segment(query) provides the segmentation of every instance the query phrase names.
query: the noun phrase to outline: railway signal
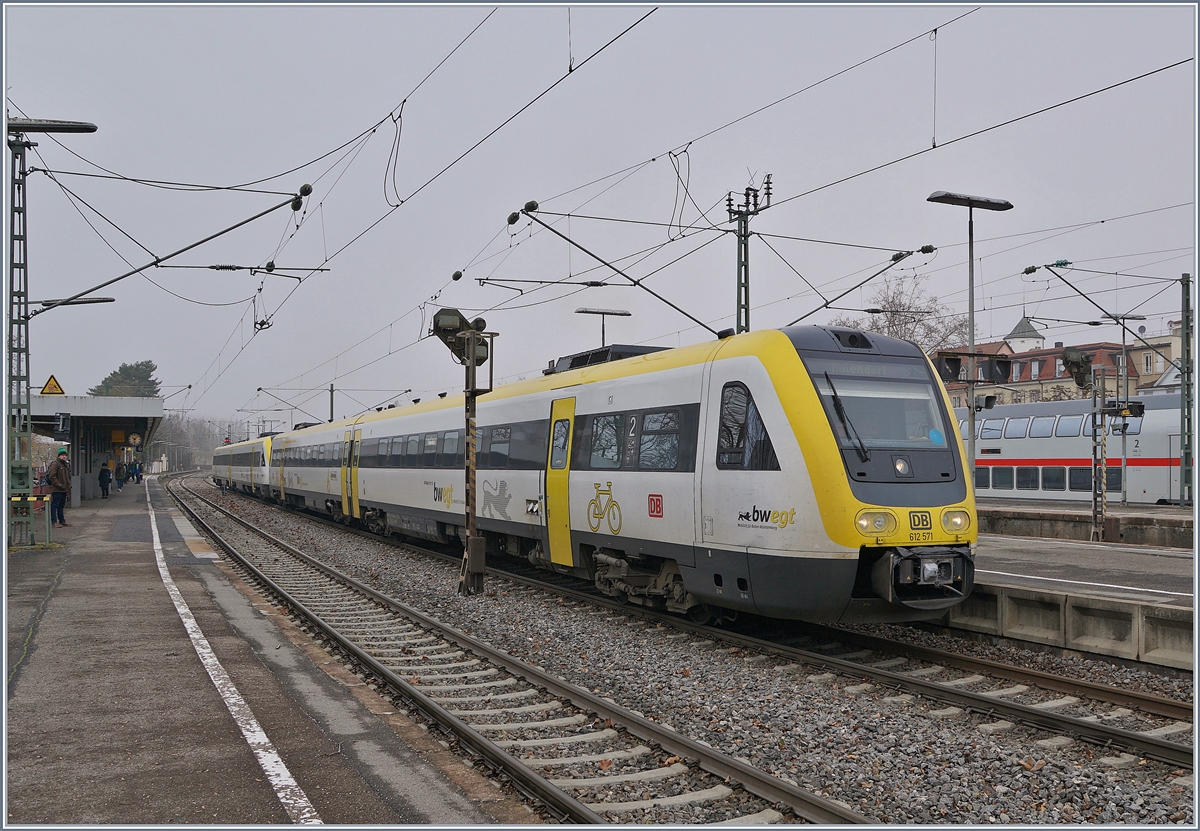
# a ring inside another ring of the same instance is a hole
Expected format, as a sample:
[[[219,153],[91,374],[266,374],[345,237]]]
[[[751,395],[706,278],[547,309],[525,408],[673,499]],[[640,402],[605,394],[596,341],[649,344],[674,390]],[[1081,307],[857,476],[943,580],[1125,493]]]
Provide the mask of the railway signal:
[[[443,308],[434,313],[429,334],[436,336],[445,344],[457,361],[465,367],[465,386],[464,390],[466,446],[465,461],[467,539],[460,571],[459,593],[465,595],[481,593],[484,585],[486,539],[477,532],[476,472],[477,425],[476,420],[476,401],[478,396],[492,391],[494,380],[490,366],[487,388],[478,386],[477,369],[489,358],[489,341],[498,335],[493,332],[486,332],[486,323],[482,317],[469,322],[458,309]]]

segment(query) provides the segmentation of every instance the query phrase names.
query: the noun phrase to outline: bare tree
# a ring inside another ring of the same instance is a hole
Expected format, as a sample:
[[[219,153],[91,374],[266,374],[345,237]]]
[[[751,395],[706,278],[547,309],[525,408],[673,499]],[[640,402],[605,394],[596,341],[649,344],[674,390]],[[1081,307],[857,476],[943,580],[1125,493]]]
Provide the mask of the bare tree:
[[[939,304],[938,299],[924,290],[925,277],[917,274],[906,275],[886,276],[871,298],[872,307],[881,310],[863,317],[840,315],[830,320],[830,325],[860,329],[914,342],[926,353],[965,347],[969,340],[969,319],[967,315],[954,313],[946,306]]]

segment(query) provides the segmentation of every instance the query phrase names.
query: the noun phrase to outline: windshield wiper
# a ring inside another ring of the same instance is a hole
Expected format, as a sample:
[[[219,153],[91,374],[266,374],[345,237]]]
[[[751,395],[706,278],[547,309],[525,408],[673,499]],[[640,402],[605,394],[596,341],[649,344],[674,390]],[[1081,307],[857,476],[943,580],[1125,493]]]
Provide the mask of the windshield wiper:
[[[828,373],[824,372],[824,376],[832,392],[832,398],[836,412],[842,425],[848,436],[852,436],[857,445],[857,451],[861,461],[865,462],[870,460],[870,452],[854,427],[845,409],[842,401]]]

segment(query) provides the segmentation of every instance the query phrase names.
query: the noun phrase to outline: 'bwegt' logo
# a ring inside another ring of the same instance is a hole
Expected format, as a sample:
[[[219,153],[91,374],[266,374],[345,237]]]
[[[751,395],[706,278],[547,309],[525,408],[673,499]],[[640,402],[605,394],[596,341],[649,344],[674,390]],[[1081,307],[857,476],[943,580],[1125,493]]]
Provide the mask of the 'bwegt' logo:
[[[933,526],[932,522],[931,513],[927,511],[909,511],[910,523],[912,530],[932,530]]]
[[[433,497],[435,502],[440,502],[449,508],[452,506],[453,494],[453,486],[443,487],[433,486]]]
[[[765,527],[769,525],[775,526],[782,530],[794,523],[796,509],[784,510],[759,509],[754,505],[751,511],[738,513],[738,523]]]

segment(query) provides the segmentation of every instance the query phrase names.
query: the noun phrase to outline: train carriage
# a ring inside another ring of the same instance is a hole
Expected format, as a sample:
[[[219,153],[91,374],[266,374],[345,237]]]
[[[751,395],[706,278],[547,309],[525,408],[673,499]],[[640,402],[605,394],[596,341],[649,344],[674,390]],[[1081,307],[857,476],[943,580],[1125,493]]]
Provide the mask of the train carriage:
[[[1091,400],[1002,405],[976,414],[976,495],[996,499],[1091,500],[1093,483]],[[1143,417],[1105,417],[1103,434],[1107,461],[1105,481],[1109,500],[1120,500],[1123,475],[1128,502],[1150,504],[1179,500],[1180,442],[1181,429],[1179,393],[1145,396]],[[968,431],[967,410],[956,409],[964,442]],[[1125,464],[1122,472],[1123,448]]]
[[[933,616],[964,599],[973,584],[974,502],[948,400],[926,357],[911,343],[844,329],[791,326],[591,365],[501,387],[478,399],[477,525],[486,538],[488,554],[524,557],[539,566],[588,578],[609,595],[706,619],[743,611],[775,617],[826,620],[912,619]],[[463,399],[459,395],[276,435],[270,460],[270,490],[277,499],[371,529],[440,541],[465,538]]]
[[[222,482],[228,487],[250,494],[262,497],[270,496],[267,465],[271,452],[271,437],[264,436],[255,439],[221,446],[213,450],[213,473],[214,481]]]

